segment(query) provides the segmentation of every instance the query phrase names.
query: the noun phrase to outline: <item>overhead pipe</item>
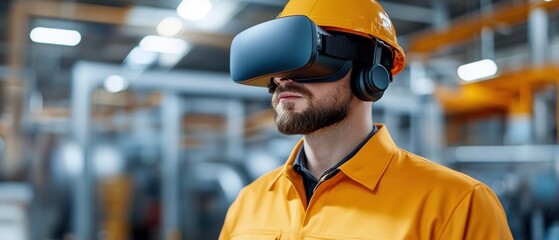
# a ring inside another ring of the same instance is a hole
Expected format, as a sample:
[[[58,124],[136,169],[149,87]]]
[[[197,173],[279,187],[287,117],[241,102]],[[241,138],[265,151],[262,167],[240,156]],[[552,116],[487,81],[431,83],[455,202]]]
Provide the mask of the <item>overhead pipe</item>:
[[[447,157],[453,162],[466,163],[527,163],[550,162],[554,162],[559,156],[559,147],[556,145],[514,145],[512,146],[463,146],[451,147],[446,150]]]

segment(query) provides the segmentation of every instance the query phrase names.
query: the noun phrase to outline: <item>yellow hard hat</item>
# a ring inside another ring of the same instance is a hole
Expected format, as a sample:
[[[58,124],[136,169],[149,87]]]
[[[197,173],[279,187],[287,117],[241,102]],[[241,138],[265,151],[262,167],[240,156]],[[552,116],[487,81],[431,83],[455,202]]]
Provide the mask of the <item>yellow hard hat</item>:
[[[369,38],[372,36],[384,42],[396,50],[392,71],[393,76],[402,71],[405,65],[405,56],[403,50],[398,43],[395,29],[387,14],[376,0],[350,0],[346,1],[338,0],[290,0],[277,18],[298,15],[303,15],[308,17],[325,30],[337,31],[360,35]]]

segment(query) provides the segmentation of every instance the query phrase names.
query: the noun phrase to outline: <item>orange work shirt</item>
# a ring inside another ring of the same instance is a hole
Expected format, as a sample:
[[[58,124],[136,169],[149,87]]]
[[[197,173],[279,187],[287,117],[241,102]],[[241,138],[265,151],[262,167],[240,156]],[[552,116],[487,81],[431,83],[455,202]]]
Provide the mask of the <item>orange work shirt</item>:
[[[435,239],[448,240],[461,239],[484,240],[501,240],[512,239],[504,211],[497,197],[486,185],[470,177],[398,148],[383,125],[376,125],[379,129],[352,158],[338,168],[342,170],[329,179],[319,183],[308,205],[302,178],[291,166],[304,140],[299,141],[284,166],[277,169],[263,176],[244,188],[229,209],[219,239],[354,239],[372,239],[387,240],[410,239]]]

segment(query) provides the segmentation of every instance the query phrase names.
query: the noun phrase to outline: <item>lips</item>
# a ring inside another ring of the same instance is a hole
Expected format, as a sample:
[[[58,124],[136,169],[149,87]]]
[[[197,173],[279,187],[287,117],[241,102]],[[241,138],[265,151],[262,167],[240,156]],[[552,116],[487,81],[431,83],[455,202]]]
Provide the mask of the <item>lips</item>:
[[[278,95],[278,99],[280,100],[285,99],[293,99],[302,98],[302,96],[298,94],[294,93],[287,92],[283,92]]]

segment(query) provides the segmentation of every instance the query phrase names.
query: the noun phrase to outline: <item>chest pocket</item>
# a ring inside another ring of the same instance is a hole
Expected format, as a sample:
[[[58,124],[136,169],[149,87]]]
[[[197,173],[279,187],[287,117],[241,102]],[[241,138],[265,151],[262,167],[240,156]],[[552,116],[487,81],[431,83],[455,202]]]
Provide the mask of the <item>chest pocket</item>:
[[[232,239],[230,240],[281,240],[281,234],[276,232],[255,231],[247,231],[249,232],[244,232],[236,234],[233,234]]]

